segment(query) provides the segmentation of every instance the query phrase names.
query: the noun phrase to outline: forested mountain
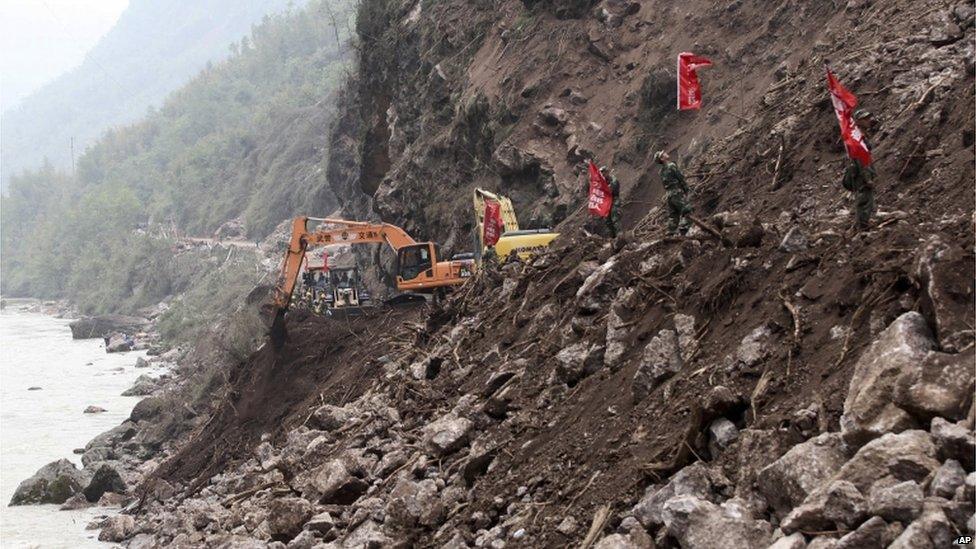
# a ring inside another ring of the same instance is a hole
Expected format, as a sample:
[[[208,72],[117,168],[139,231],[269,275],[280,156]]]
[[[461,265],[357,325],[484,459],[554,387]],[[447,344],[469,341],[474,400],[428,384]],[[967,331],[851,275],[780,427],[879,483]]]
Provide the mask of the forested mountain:
[[[2,290],[4,294],[75,298],[86,310],[105,310],[154,303],[172,291],[166,270],[157,264],[166,262],[166,244],[136,228],[165,222],[191,234],[206,234],[226,220],[242,216],[250,236],[266,234],[282,219],[299,211],[330,211],[336,204],[325,182],[325,144],[334,110],[332,96],[344,76],[350,52],[346,40],[353,26],[351,4],[343,0],[315,0],[303,8],[268,17],[236,46],[229,60],[207,68],[138,124],[107,131],[78,161],[75,178],[50,165],[13,177],[2,205]]]
[[[159,104],[167,94],[185,82],[208,63],[224,59],[231,53],[228,46],[248,33],[263,17],[305,4],[305,0],[198,0],[191,2],[176,0],[132,0],[116,24],[87,55],[82,64],[44,87],[4,113],[2,127],[2,185],[6,189],[10,176],[24,169],[40,167],[46,157],[57,168],[69,168],[71,163],[70,143],[73,137],[75,156],[79,154],[107,128],[136,120],[145,114],[147,107]]]

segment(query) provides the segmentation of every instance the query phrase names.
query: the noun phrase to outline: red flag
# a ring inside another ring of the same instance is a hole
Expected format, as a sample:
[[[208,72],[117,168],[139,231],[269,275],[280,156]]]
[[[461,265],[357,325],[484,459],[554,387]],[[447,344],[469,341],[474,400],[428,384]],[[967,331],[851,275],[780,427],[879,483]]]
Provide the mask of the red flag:
[[[872,156],[864,137],[853,118],[853,113],[857,103],[857,98],[837,80],[833,73],[827,67],[827,82],[836,116],[839,122],[841,134],[849,158],[855,159],[867,168],[872,162]]]
[[[610,211],[613,199],[609,185],[607,181],[592,160],[588,161],[590,185],[589,185],[588,208],[591,214],[600,217],[607,217]]]
[[[678,82],[677,106],[678,110],[700,109],[701,103],[701,90],[696,71],[700,68],[711,66],[712,62],[706,58],[687,52],[683,52],[678,55],[677,64]]]
[[[500,211],[500,205],[497,201],[485,199],[485,210],[483,224],[483,241],[485,246],[495,246],[500,237],[504,227]]]

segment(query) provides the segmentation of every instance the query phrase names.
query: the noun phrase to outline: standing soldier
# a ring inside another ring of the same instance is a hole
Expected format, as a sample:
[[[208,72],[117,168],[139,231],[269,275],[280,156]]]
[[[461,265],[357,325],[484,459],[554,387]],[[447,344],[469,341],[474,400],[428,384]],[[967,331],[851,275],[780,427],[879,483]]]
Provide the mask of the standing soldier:
[[[872,166],[864,166],[857,160],[850,158],[842,180],[842,187],[854,194],[854,203],[857,230],[864,230],[868,228],[870,220],[875,210],[875,204],[873,182],[876,173]],[[865,131],[871,128],[873,120],[870,112],[859,108],[854,114],[854,118]]]
[[[687,200],[687,195],[690,191],[681,172],[675,163],[670,161],[669,155],[664,150],[654,153],[654,161],[662,165],[660,173],[663,186],[667,194],[666,200],[669,217],[668,229],[671,234],[685,234],[688,230],[690,223],[686,215],[693,211]]]
[[[620,186],[617,179],[610,169],[606,166],[600,166],[600,172],[607,181],[611,192],[611,209],[608,216],[605,218],[611,237],[616,239],[620,225],[620,203],[619,205]]]

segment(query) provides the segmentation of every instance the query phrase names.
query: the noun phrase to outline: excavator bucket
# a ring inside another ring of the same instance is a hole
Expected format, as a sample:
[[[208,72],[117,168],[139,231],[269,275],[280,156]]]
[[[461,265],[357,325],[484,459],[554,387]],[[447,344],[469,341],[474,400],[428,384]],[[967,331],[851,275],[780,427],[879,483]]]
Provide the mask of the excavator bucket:
[[[287,332],[285,318],[285,311],[278,309],[273,314],[269,328],[269,336],[274,349],[279,350],[282,348],[287,340]]]

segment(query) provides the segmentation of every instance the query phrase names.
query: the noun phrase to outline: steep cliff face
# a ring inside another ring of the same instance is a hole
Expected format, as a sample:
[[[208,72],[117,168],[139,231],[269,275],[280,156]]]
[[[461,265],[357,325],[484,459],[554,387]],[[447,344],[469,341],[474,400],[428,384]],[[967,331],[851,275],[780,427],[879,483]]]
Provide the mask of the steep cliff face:
[[[698,213],[707,214],[749,201],[757,209],[789,210],[825,187],[821,200],[838,198],[842,152],[824,83],[823,66],[826,61],[880,122],[869,136],[878,158],[881,209],[904,208],[894,198],[930,178],[944,189],[945,207],[960,203],[970,181],[973,45],[967,38],[972,20],[965,8],[940,10],[937,5],[851,2],[845,8],[823,3],[782,2],[776,5],[738,1],[724,5],[669,2],[423,2],[374,0],[363,2],[357,28],[361,41],[360,71],[348,94],[352,118],[333,137],[333,147],[355,152],[355,160],[330,182],[352,213],[372,213],[461,251],[470,246],[471,216],[469,190],[478,185],[512,195],[524,225],[554,225],[581,213],[581,161],[590,157],[615,169],[624,186],[625,225],[632,228],[656,203],[661,190],[651,156],[655,149],[671,150],[692,178]],[[701,112],[676,113],[674,59],[681,50],[709,56],[716,65],[702,72],[705,103]]]

